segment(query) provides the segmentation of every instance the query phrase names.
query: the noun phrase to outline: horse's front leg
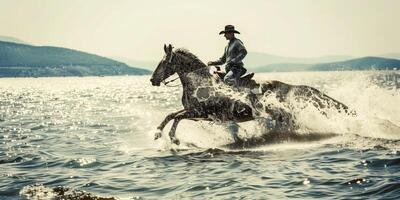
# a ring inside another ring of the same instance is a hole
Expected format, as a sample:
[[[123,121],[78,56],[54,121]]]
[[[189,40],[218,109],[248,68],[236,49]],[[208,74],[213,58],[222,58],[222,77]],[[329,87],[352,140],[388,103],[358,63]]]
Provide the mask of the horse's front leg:
[[[180,142],[175,136],[176,130],[179,123],[182,119],[188,119],[203,118],[207,118],[207,116],[195,111],[185,111],[181,113],[180,113],[175,116],[173,124],[169,133],[169,134],[171,141],[172,142],[178,145],[180,144]]]
[[[184,109],[173,113],[168,114],[164,120],[162,122],[157,128],[157,132],[155,133],[155,137],[154,139],[156,140],[162,136],[162,131],[164,128],[168,123],[170,121],[175,118],[175,116],[185,111]]]
[[[181,119],[178,119],[176,118],[173,123],[173,124],[169,133],[169,137],[170,137],[172,143],[174,143],[178,145],[180,144],[180,142],[175,136],[176,130],[179,123]]]

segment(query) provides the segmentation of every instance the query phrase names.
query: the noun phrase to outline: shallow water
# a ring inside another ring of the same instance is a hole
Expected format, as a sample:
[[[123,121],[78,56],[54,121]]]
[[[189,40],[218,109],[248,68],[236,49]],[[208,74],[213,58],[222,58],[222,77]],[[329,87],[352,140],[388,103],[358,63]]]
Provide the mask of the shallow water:
[[[307,130],[321,135],[335,133],[334,137],[319,140],[293,141],[288,138],[252,148],[229,149],[223,146],[233,141],[223,125],[217,123],[182,121],[177,130],[177,136],[183,144],[179,147],[171,144],[166,136],[154,142],[153,131],[168,113],[180,109],[181,87],[152,87],[148,76],[64,78],[20,78],[0,79],[0,199],[54,199],[50,192],[28,192],[33,188],[50,189],[59,186],[86,191],[99,196],[126,199],[282,199],[290,198],[309,199],[319,198],[340,199],[365,199],[369,198],[400,199],[400,79],[394,79],[393,72],[310,72],[305,73],[279,73],[257,74],[256,78],[260,80],[276,79],[293,84],[311,85],[346,104],[359,113],[355,119],[345,119],[340,116],[334,116],[329,119],[305,111],[298,119]],[[248,137],[259,134],[257,124],[252,122],[241,124],[240,137]]]

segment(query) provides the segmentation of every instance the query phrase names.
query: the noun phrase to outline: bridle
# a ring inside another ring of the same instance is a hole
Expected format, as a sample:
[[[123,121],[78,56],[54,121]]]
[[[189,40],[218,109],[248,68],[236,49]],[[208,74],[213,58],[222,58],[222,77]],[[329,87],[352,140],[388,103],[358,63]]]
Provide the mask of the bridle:
[[[171,86],[172,85],[167,85],[172,82],[173,82],[178,79],[179,79],[179,76],[169,81],[166,81],[166,79],[162,81],[163,84],[168,87],[175,87],[180,86],[180,84]],[[167,64],[171,64],[173,57],[175,53],[171,51],[171,55],[167,63]],[[173,65],[174,68],[176,65]]]
[[[168,81],[164,80],[162,82],[165,86],[170,87],[176,87],[181,85],[182,84],[172,85],[167,85],[177,80],[178,78],[179,80],[179,76],[173,79]],[[171,65],[171,63],[175,53],[173,52],[171,52],[171,55],[169,59],[168,60],[167,64]],[[200,68],[189,72],[187,73],[191,73],[202,69],[204,68]],[[175,67],[179,65],[172,64],[172,67]]]
[[[168,84],[173,82],[178,79],[179,79],[179,76],[171,80],[167,81],[163,80],[165,81],[162,81],[163,84],[168,87],[176,87],[181,85],[182,84],[172,85],[173,86],[169,85]]]

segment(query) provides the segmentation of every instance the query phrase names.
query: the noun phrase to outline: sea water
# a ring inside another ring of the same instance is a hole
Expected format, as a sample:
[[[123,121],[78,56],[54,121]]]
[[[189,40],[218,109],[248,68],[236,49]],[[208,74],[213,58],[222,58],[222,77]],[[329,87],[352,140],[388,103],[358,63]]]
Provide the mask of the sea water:
[[[255,74],[258,81],[277,80],[292,84],[312,86],[343,103],[356,112],[357,116],[350,118],[340,115],[323,116],[306,109],[298,114],[297,119],[303,129],[304,138],[309,133],[336,135],[325,139],[300,142],[285,138],[261,146],[230,149],[225,146],[233,141],[224,124],[207,122],[183,121],[178,125],[177,136],[183,145],[172,145],[167,137],[170,124],[166,127],[162,138],[154,142],[154,131],[167,114],[181,109],[182,87],[153,87],[147,76],[44,78],[0,78],[0,199],[51,199],[56,198],[52,191],[58,186],[91,193],[97,196],[121,199],[321,199],[400,199],[400,73],[395,71],[374,71],[369,72],[316,72]],[[256,136],[261,134],[258,122],[240,123],[239,136],[243,138]]]

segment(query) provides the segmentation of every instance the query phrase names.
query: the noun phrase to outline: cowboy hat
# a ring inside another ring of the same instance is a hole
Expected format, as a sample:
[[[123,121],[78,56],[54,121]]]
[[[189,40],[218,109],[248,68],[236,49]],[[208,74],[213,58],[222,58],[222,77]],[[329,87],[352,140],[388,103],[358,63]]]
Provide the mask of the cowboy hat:
[[[236,28],[232,25],[226,25],[224,30],[219,32],[220,36],[221,34],[230,33],[230,32],[240,34],[240,32],[234,29]]]

